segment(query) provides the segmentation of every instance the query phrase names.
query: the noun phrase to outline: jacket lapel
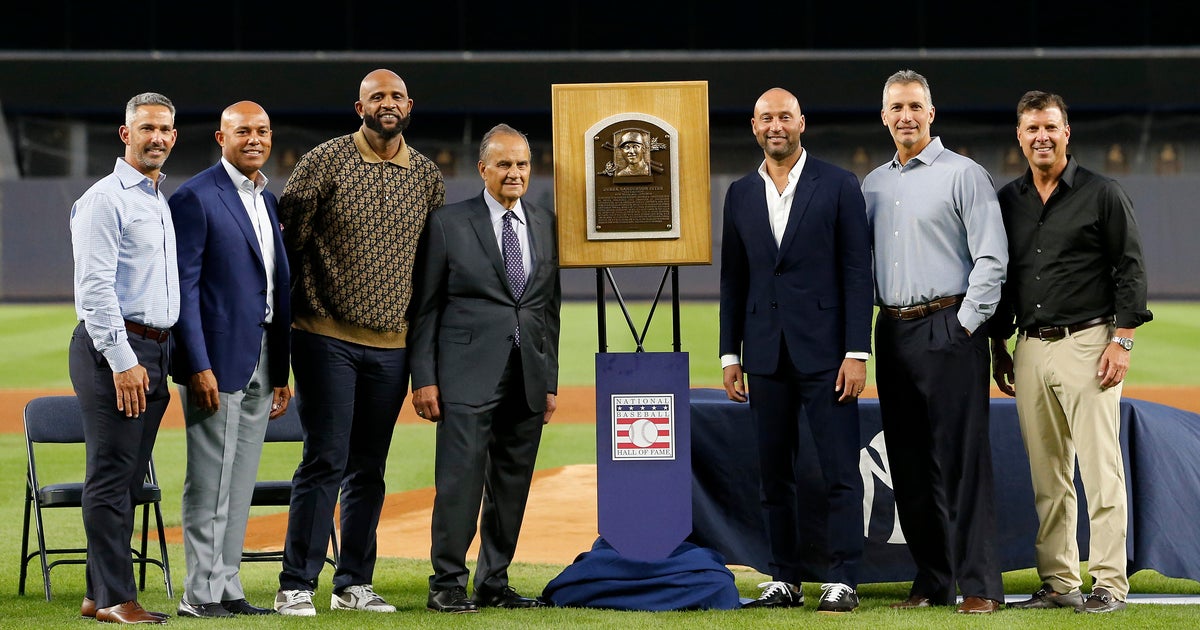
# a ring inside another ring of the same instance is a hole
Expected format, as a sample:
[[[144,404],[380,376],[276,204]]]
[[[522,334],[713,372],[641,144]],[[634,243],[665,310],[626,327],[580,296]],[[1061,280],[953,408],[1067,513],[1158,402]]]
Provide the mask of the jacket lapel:
[[[236,223],[253,251],[261,268],[265,269],[262,252],[256,234],[245,207],[241,200],[239,192],[222,165],[218,164],[216,168],[218,171],[214,173],[214,181],[219,191],[218,195]]]
[[[788,250],[798,231],[798,226],[808,208],[810,200],[816,189],[818,176],[815,172],[813,163],[811,161],[805,165],[796,184],[787,222],[784,234],[779,247],[779,257]]]
[[[771,216],[766,197],[765,184],[759,176],[755,185],[749,187],[750,203],[745,207],[753,209],[747,219],[748,227],[752,232],[749,241],[758,241],[768,245],[773,252],[778,252],[778,246],[775,240],[771,224]]]
[[[509,286],[503,259],[490,218],[490,213],[482,195],[476,199],[477,212],[471,213],[470,222],[483,251],[491,263],[494,270],[501,282],[511,296],[512,292]]]

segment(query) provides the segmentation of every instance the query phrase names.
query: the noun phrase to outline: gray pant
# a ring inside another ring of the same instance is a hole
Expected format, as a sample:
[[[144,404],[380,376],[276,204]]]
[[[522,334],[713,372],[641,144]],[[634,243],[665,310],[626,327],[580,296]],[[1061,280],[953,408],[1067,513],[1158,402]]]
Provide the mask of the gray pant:
[[[187,387],[179,385],[186,423],[187,459],[182,504],[182,524],[186,565],[185,598],[189,603],[200,604],[243,599],[244,594],[239,575],[240,563],[251,500],[273,397],[264,342],[261,348],[257,367],[245,389],[219,393],[219,410],[215,412],[198,409],[188,401]]]

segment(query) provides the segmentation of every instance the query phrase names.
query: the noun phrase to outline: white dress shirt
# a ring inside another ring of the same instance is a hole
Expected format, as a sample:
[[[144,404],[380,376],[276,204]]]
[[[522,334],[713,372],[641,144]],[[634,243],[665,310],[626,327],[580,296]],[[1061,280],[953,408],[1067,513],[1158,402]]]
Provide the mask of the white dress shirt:
[[[273,233],[263,194],[269,180],[260,172],[256,172],[256,179],[252,181],[223,157],[221,162],[238,189],[240,199],[254,229],[259,245],[266,277],[266,300],[264,321],[268,323],[273,322],[274,282],[276,256]]]

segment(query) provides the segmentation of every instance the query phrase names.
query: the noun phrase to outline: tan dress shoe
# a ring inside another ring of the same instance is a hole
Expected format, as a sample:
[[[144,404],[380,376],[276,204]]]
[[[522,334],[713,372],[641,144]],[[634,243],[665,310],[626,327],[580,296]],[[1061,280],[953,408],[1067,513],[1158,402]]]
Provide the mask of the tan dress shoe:
[[[153,613],[142,608],[138,602],[132,600],[116,605],[96,610],[96,620],[102,622],[128,624],[137,624],[141,623],[152,624],[166,624],[167,616],[160,613]]]
[[[1000,607],[1000,602],[993,600],[975,596],[964,597],[963,602],[959,604],[956,610],[957,613],[972,614],[990,614],[996,612]]]

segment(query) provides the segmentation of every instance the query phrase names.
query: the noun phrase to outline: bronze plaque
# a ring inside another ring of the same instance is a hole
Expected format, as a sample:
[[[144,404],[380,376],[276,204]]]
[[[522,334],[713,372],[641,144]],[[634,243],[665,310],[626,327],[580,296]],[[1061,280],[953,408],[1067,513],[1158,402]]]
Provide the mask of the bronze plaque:
[[[588,230],[588,240],[678,238],[679,210],[677,191],[677,158],[674,129],[666,122],[644,114],[627,113],[609,117],[593,126],[588,132]]]

